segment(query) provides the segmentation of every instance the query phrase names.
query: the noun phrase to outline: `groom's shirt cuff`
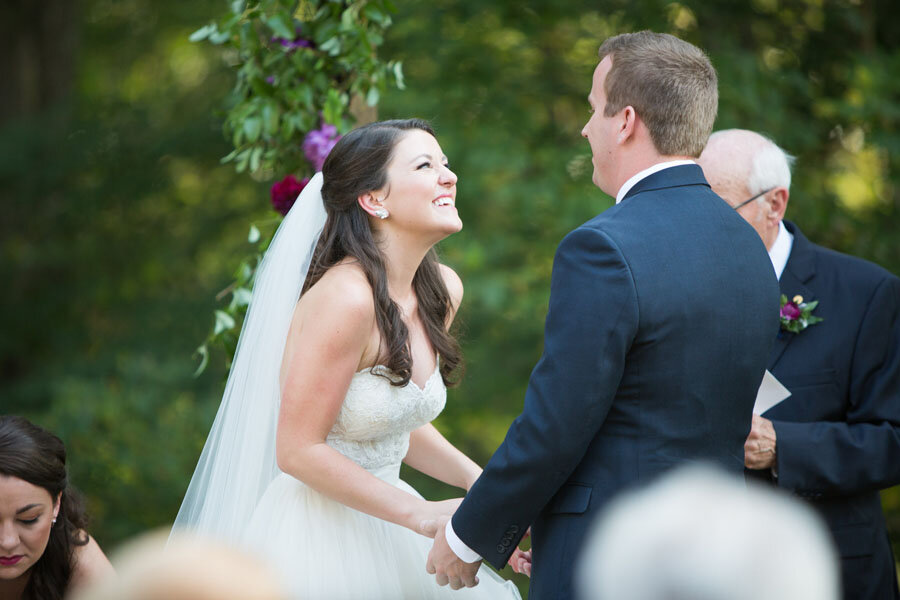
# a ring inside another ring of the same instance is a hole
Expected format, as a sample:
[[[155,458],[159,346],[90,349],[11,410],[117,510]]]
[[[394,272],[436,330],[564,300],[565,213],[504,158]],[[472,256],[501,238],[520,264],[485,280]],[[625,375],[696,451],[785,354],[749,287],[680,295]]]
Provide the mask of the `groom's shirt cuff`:
[[[473,563],[482,559],[481,555],[470,548],[459,538],[453,529],[452,519],[447,521],[445,529],[445,536],[449,546],[459,559],[467,563]]]

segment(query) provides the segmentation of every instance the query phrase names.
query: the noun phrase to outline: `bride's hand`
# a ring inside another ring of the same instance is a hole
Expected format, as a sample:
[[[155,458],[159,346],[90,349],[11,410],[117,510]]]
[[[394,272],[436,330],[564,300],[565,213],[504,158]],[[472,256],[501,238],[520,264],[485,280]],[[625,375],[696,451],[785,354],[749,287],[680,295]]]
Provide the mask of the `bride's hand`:
[[[463,499],[461,497],[440,501],[424,501],[420,511],[415,515],[414,522],[416,526],[414,530],[418,533],[427,537],[434,538],[437,530],[437,524],[439,520],[453,515]]]
[[[509,558],[508,563],[515,573],[524,574],[530,577],[532,564],[532,550],[525,551],[517,547]],[[526,532],[525,536],[523,536],[523,540],[530,536],[530,527]]]

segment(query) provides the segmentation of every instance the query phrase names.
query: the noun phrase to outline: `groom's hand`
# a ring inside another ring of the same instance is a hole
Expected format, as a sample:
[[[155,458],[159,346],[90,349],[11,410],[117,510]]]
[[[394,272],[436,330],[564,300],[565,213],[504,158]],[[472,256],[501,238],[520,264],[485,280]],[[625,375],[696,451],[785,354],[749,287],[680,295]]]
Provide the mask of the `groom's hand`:
[[[442,517],[428,524],[429,529],[434,528],[434,543],[427,560],[426,567],[427,572],[436,576],[437,583],[442,586],[449,584],[452,589],[457,590],[463,587],[473,587],[478,584],[477,572],[481,562],[467,563],[458,558],[446,541],[445,530],[449,517]]]

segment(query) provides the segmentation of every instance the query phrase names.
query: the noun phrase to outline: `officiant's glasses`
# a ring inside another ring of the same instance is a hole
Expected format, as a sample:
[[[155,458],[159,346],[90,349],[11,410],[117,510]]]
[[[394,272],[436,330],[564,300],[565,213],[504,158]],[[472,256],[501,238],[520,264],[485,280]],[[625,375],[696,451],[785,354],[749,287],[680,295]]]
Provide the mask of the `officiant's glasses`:
[[[771,187],[734,206],[734,210],[738,210],[745,205],[765,195],[774,189],[776,187]]]

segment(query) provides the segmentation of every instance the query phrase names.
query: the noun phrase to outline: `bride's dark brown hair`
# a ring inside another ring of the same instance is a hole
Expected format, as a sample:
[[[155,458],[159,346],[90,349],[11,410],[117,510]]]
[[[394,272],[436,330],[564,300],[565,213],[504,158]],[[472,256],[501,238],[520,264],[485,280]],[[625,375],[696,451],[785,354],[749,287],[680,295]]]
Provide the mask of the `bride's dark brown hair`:
[[[376,122],[356,129],[344,136],[331,151],[324,164],[322,195],[327,214],[327,220],[315,250],[303,289],[304,293],[322,277],[326,271],[347,257],[355,259],[364,272],[373,291],[376,320],[382,341],[377,362],[389,368],[396,376],[391,383],[400,386],[406,385],[411,378],[412,368],[408,329],[395,302],[389,296],[385,262],[370,225],[369,216],[358,204],[358,196],[381,189],[387,184],[387,166],[399,141],[411,130],[421,130],[435,136],[429,123],[419,118]],[[441,274],[436,252],[432,247],[419,266],[412,280],[419,313],[432,347],[440,355],[440,371],[445,384],[452,385],[456,382],[462,361],[460,348],[454,336],[447,331],[446,323],[452,309],[451,299]]]

